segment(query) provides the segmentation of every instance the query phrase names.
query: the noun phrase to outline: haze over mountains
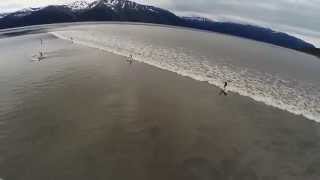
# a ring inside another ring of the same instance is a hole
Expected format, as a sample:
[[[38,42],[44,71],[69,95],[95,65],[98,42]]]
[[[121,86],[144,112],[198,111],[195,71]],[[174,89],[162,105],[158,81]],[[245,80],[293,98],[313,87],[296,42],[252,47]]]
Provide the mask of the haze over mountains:
[[[10,28],[33,25],[70,22],[101,21],[123,21],[151,23],[187,27],[222,33],[255,40],[305,52],[319,56],[320,56],[320,50],[313,45],[302,40],[284,33],[272,31],[274,30],[261,27],[236,23],[226,22],[220,22],[212,21],[208,19],[199,17],[180,17],[167,10],[151,6],[144,5],[127,0],[101,0],[91,1],[77,1],[73,3],[65,5],[52,5],[40,8],[34,8],[24,9],[16,12],[4,14],[0,14],[0,29]]]

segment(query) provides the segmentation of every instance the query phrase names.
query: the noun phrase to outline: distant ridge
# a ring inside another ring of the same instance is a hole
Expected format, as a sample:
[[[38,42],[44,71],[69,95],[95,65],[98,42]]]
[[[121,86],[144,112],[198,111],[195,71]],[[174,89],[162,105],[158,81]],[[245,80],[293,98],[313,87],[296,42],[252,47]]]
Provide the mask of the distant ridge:
[[[209,19],[200,17],[181,17],[184,21],[184,26],[198,29],[211,31],[231,35],[246,38],[275,45],[287,48],[296,50],[320,57],[320,49],[309,43],[304,41],[303,40],[282,32],[278,32],[271,29],[252,25],[247,24],[243,24],[228,22],[219,22],[213,21]]]
[[[33,8],[25,9],[11,13],[0,14],[0,29],[19,27],[32,25],[36,25],[56,23],[74,22],[97,21],[123,21],[151,23],[170,25],[194,28],[204,30],[221,33],[250,39],[296,50],[311,54],[320,57],[320,50],[313,45],[300,39],[281,32],[277,32],[266,28],[250,25],[246,25],[237,23],[223,22],[217,22],[206,18],[198,17],[181,17],[177,16],[171,12],[157,7],[144,5],[127,0],[91,0],[87,1],[77,1],[70,4],[62,5],[52,5],[40,8]]]

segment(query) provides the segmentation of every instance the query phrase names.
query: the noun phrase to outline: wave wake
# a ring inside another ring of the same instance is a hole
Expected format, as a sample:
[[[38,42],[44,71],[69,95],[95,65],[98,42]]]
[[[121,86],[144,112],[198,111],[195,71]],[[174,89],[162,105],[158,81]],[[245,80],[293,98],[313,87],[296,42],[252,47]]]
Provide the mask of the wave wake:
[[[320,122],[320,87],[313,84],[303,83],[297,80],[289,78],[285,78],[269,73],[261,72],[252,68],[245,68],[234,65],[225,59],[208,57],[204,55],[196,55],[191,50],[180,47],[167,47],[158,43],[152,43],[152,41],[140,40],[133,37],[122,34],[112,33],[107,33],[102,30],[72,29],[50,32],[55,36],[61,39],[67,40],[71,40],[75,43],[125,56],[133,55],[136,60],[162,69],[171,71],[183,76],[187,76],[200,81],[205,81],[211,84],[222,88],[224,81],[229,80],[233,82],[230,85],[229,90],[244,96],[250,97],[257,101],[288,111],[297,115],[302,115],[306,118]]]

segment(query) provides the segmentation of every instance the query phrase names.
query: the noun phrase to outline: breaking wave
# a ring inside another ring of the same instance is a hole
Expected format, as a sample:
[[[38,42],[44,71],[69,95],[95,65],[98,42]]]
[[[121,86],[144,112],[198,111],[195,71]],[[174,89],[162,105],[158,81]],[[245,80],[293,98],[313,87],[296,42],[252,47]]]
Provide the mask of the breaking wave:
[[[299,81],[292,78],[285,78],[269,73],[259,71],[252,68],[245,68],[234,65],[225,59],[208,57],[204,55],[199,56],[189,50],[182,47],[167,47],[158,43],[152,43],[152,41],[140,40],[135,39],[128,36],[115,33],[107,33],[101,30],[89,29],[72,29],[50,32],[57,37],[66,40],[71,40],[75,43],[111,52],[119,55],[126,56],[133,55],[135,60],[166,70],[174,72],[180,75],[190,77],[196,80],[205,81],[222,89],[223,83],[226,79],[231,81],[229,90],[237,93],[241,95],[250,97],[257,101],[285,110],[298,115],[302,115],[306,118],[320,122],[320,87],[316,85]]]

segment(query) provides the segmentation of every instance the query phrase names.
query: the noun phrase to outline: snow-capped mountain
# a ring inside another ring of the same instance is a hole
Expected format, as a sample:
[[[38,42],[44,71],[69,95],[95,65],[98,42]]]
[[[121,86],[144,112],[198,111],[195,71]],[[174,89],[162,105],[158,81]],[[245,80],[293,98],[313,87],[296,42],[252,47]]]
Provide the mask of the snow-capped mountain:
[[[147,10],[151,12],[157,12],[161,9],[151,6],[142,5],[132,1],[126,0],[84,0],[80,1],[76,1],[65,6],[75,11],[82,10],[89,10],[95,8],[108,8],[114,11],[118,10],[127,9],[138,10],[142,10],[146,11]]]
[[[96,6],[104,7],[102,6],[108,7],[113,9],[118,8],[122,8],[122,9],[127,7],[135,9],[137,9],[140,4],[136,3],[132,1],[122,0],[102,0],[98,1],[95,1],[95,2],[91,4],[90,8],[92,8]]]
[[[21,17],[29,15],[34,12],[39,10],[42,8],[26,8],[12,13],[8,13],[4,14],[3,18],[4,17],[8,15],[19,17]]]
[[[38,8],[26,8],[15,12],[9,13],[0,14],[0,18],[2,18],[8,15],[12,16],[21,17],[26,16],[31,14],[35,11],[38,11],[52,6],[64,8],[68,8],[73,11],[75,12],[80,11],[88,11],[95,8],[107,8],[111,10],[116,11],[127,9],[136,10],[151,11],[149,12],[159,13],[162,11],[167,11],[162,9],[151,6],[142,5],[138,3],[132,1],[126,0],[79,0],[69,4],[61,5],[52,5],[44,7]]]
[[[128,0],[82,0],[64,5],[52,5],[40,8],[30,8],[7,14],[0,14],[0,29],[32,25],[71,22],[96,21],[125,21],[162,24],[187,27],[216,32],[232,35],[264,42],[288,48],[316,54],[315,51],[320,55],[319,50],[312,45],[298,38],[289,35],[285,33],[277,32],[266,28],[250,25],[226,22],[218,22],[202,17],[179,17],[167,10],[151,6],[144,5]]]
[[[86,0],[88,1],[83,0],[81,1],[76,1],[71,3],[67,5],[65,5],[71,9],[76,11],[77,10],[83,10],[89,8],[90,5],[94,2],[96,1],[92,0]]]
[[[7,28],[21,26],[41,24],[65,22],[86,21],[128,21],[141,22],[156,23],[172,25],[177,25],[181,21],[179,17],[166,10],[151,6],[147,6],[128,0],[79,0],[81,1],[76,1],[70,4],[62,5],[52,5],[40,8],[34,8],[26,9],[9,14],[0,18],[0,28]]]

